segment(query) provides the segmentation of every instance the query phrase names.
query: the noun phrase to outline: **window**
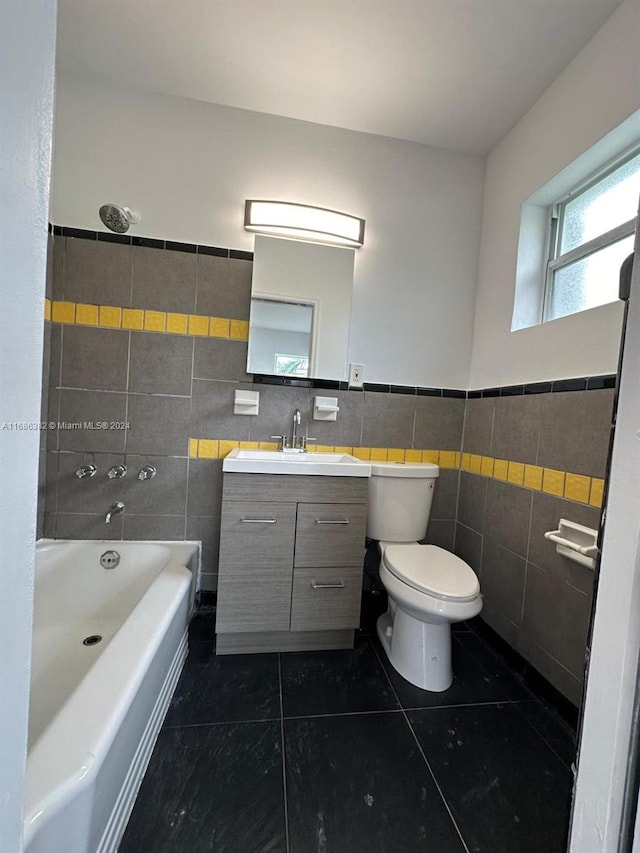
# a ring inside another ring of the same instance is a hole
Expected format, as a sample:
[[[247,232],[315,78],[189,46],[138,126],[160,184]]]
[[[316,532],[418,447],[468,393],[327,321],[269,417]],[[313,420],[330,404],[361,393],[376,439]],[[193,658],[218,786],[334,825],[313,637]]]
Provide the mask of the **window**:
[[[640,152],[636,151],[572,192],[552,209],[549,260],[547,266],[543,311],[543,321],[551,320],[611,302],[618,298],[618,271],[624,259],[633,251],[634,229],[640,191]]]

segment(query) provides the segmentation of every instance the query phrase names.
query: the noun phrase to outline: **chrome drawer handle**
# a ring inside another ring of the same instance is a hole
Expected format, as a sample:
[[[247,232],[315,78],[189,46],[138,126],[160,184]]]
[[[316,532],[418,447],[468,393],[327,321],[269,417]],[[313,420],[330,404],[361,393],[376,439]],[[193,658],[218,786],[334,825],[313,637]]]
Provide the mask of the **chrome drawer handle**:
[[[324,520],[316,519],[315,523],[321,525],[347,525],[351,522],[348,520]]]
[[[274,519],[256,519],[244,518],[240,519],[241,523],[258,524],[276,524],[278,520]]]
[[[332,582],[324,583],[312,582],[311,585],[313,589],[338,589],[345,588],[345,583],[341,581],[342,582]]]

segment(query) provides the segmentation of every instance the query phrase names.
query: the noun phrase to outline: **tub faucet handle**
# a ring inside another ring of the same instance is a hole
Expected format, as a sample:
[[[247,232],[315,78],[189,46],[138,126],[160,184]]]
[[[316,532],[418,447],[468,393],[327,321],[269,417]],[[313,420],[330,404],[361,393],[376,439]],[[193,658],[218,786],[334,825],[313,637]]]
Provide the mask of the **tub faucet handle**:
[[[141,468],[138,474],[138,480],[146,480],[151,479],[156,476],[157,470],[154,465],[148,464]]]
[[[91,478],[97,473],[97,469],[96,465],[92,464],[86,464],[76,469],[75,476],[80,479]]]
[[[105,519],[105,523],[110,523],[113,516],[118,515],[123,513],[125,509],[125,506],[123,502],[118,500],[114,502],[110,509],[106,514]]]
[[[121,464],[112,466],[108,473],[108,479],[120,479],[126,476],[127,472],[127,468],[124,464]]]

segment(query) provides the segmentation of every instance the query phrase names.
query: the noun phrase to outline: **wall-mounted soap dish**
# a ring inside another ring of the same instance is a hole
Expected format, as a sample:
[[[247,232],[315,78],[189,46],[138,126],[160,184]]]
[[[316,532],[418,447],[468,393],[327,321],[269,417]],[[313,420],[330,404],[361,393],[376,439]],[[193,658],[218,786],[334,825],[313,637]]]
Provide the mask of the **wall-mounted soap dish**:
[[[259,414],[259,392],[236,389],[234,396],[234,414],[239,415],[251,415],[255,416]]]
[[[336,397],[327,397],[317,396],[314,399],[313,414],[313,420],[337,421],[337,412],[339,411],[338,400]]]
[[[555,543],[557,553],[591,569],[595,569],[595,559],[598,553],[597,541],[598,531],[593,529],[565,519],[560,519],[558,530],[545,532],[545,537]]]

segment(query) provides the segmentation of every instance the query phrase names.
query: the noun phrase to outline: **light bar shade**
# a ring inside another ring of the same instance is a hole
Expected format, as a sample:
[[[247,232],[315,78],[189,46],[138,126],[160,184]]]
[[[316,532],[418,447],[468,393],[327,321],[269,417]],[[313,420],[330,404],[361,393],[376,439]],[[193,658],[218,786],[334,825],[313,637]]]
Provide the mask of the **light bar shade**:
[[[245,200],[245,228],[250,231],[271,235],[357,248],[363,245],[365,220],[344,213],[307,205],[285,202],[257,200]]]

